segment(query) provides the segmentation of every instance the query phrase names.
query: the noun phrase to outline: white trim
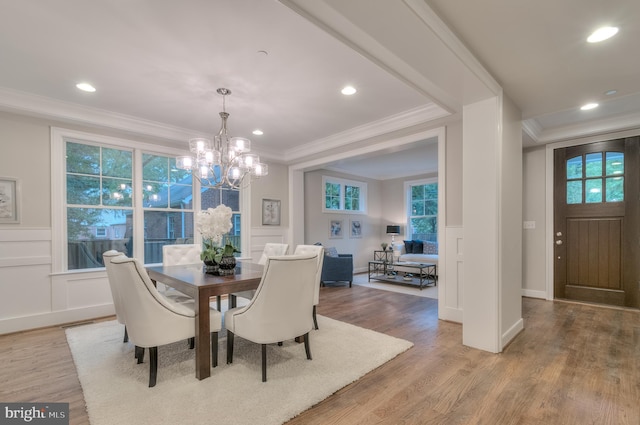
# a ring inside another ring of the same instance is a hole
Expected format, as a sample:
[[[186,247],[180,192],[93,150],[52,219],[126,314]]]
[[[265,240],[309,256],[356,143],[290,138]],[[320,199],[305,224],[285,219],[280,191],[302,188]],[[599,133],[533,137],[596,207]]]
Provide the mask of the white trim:
[[[527,289],[522,289],[522,296],[526,297],[543,299],[547,299],[547,295],[546,291],[535,290]]]
[[[524,328],[524,320],[521,318],[513,324],[507,331],[502,334],[501,339],[501,347],[500,351],[502,351],[504,347],[518,335]]]
[[[0,320],[0,335],[10,333],[64,324],[110,316],[115,314],[113,303],[67,310],[57,311],[20,317],[16,317]]]
[[[405,129],[420,124],[451,115],[434,104],[428,105],[420,107],[373,122],[350,129],[343,132],[334,134],[325,138],[316,140],[298,147],[290,149],[284,153],[284,160],[287,162],[298,160],[309,156],[320,154],[340,148],[344,148],[347,145],[374,137]]]
[[[136,134],[145,135],[172,141],[184,141],[194,137],[203,137],[202,133],[182,128],[172,126],[123,114],[61,101],[50,98],[17,91],[4,88],[0,88],[0,110],[71,123],[104,127],[122,130]]]
[[[367,214],[367,193],[368,187],[366,182],[356,181],[333,176],[322,175],[322,182],[321,194],[322,198],[321,203],[323,213],[352,214]],[[340,209],[330,209],[326,208],[326,183],[337,184],[341,185],[340,202]],[[344,204],[346,193],[346,185],[356,187],[360,188],[360,210],[350,210],[346,209]]]

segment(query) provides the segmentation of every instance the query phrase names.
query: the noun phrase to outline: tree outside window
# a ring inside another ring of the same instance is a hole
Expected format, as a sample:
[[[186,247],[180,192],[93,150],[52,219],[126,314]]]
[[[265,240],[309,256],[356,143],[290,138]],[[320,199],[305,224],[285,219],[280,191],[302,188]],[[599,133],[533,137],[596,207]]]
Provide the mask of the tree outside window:
[[[432,241],[437,243],[438,237],[437,229],[438,195],[438,184],[434,182],[432,183],[415,183],[409,185],[408,208],[408,223],[409,237],[413,240]]]

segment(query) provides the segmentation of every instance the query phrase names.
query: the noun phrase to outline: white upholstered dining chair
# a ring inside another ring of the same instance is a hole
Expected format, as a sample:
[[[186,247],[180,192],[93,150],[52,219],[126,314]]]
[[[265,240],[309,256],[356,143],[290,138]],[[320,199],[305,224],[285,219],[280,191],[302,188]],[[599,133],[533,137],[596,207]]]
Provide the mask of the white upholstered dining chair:
[[[274,256],[281,256],[286,254],[288,249],[288,244],[276,243],[266,243],[260,258],[257,264],[265,265],[268,258]],[[249,290],[247,291],[243,291],[231,294],[229,298],[230,302],[230,308],[236,307],[236,298],[239,297],[251,300],[255,293],[255,290]]]
[[[202,249],[200,244],[177,244],[173,245],[163,245],[163,266],[186,265],[197,264],[202,266],[203,263],[200,257]],[[190,302],[192,298],[170,287],[165,290],[167,296],[170,296],[177,301],[182,302],[186,301]],[[221,311],[221,297],[217,295],[217,307],[218,311]]]
[[[277,343],[303,336],[307,359],[311,360],[309,333],[313,328],[313,320],[309,313],[312,309],[316,279],[317,259],[315,255],[289,255],[269,257],[266,262],[263,276],[254,296],[247,306],[230,309],[225,314],[225,324],[227,331],[227,364],[233,363],[234,336],[237,336],[262,345],[262,381],[266,382],[267,344]]]
[[[153,284],[144,267],[137,259],[127,257],[123,255],[111,259],[111,270],[117,286],[117,290],[121,297],[129,337],[137,347],[149,348],[150,361],[149,387],[155,386],[157,377],[158,347],[195,336],[195,313],[193,308],[186,304],[176,302],[161,295]],[[211,351],[213,367],[217,367],[218,355],[218,333],[221,329],[221,315],[219,311],[210,309]]]
[[[128,342],[128,335],[126,325],[126,320],[124,314],[124,310],[120,296],[111,267],[111,260],[119,256],[124,256],[125,254],[116,250],[110,250],[103,253],[103,263],[104,263],[111,292],[117,321],[124,326],[124,336],[123,341],[124,343]]]
[[[320,245],[297,245],[294,251],[294,255],[305,255],[309,254],[313,255],[317,255],[317,261],[316,282],[314,294],[314,299],[312,311],[312,316],[315,330],[319,329],[317,322],[316,312],[319,301],[319,294],[321,283],[322,270],[324,259],[324,248]]]

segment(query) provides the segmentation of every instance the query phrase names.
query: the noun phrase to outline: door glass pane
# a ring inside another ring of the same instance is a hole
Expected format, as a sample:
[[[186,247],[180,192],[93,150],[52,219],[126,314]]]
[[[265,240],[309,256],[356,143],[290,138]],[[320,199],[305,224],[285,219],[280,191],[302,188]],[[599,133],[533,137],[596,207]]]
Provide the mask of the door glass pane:
[[[582,181],[568,181],[566,187],[566,195],[567,199],[566,200],[567,204],[582,204]]]
[[[611,177],[606,179],[606,202],[620,202],[624,201],[624,177]]]
[[[585,203],[598,203],[602,202],[602,179],[587,179],[585,182]]]
[[[619,175],[624,173],[624,153],[620,152],[606,152],[606,175],[608,176],[615,175]]]
[[[603,172],[602,165],[603,165],[602,156],[602,152],[592,153],[586,155],[586,177],[598,177],[602,176]]]
[[[567,159],[566,167],[567,179],[574,179],[583,177],[582,170],[582,156],[577,156],[568,160]]]

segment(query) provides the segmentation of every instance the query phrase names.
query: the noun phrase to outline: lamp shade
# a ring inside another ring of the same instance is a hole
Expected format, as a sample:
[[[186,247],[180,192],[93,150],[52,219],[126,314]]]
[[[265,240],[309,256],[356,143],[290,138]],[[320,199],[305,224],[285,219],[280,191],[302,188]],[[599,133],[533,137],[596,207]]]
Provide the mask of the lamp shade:
[[[388,225],[386,228],[386,233],[389,235],[399,235],[400,233],[400,226],[396,225]]]

